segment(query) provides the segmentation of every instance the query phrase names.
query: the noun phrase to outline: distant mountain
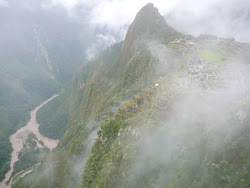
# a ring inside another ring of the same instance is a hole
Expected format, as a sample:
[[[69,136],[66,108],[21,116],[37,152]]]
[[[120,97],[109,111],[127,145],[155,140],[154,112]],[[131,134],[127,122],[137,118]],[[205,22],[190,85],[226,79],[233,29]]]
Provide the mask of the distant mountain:
[[[250,101],[249,97],[250,91],[249,83],[250,67],[250,44],[237,42],[232,39],[219,38],[209,35],[202,35],[198,37],[186,36],[176,31],[168,25],[152,4],[147,4],[137,15],[130,27],[124,41],[116,44],[106,49],[95,59],[77,71],[72,79],[62,90],[58,100],[47,104],[40,112],[41,122],[41,129],[46,129],[48,134],[52,128],[46,118],[58,122],[61,118],[60,114],[66,114],[68,118],[66,130],[55,150],[44,158],[39,167],[34,167],[32,172],[23,177],[21,173],[12,187],[169,187],[249,187],[249,159]],[[58,129],[60,123],[55,123]]]

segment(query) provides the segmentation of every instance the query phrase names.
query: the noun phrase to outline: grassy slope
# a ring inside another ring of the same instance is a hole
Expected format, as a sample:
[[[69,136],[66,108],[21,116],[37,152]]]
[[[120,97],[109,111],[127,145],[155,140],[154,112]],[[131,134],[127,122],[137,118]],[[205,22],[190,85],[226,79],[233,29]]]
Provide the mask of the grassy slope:
[[[156,45],[156,49],[167,48],[169,55],[166,62],[172,62],[173,71],[169,73],[169,67],[162,66],[158,59],[153,57],[148,48],[139,49],[125,66],[117,63],[112,50],[105,56],[100,56],[93,64],[91,71],[79,70],[69,85],[70,94],[66,101],[69,106],[69,121],[67,129],[56,150],[46,158],[40,167],[26,178],[16,183],[13,187],[77,187],[81,185],[78,178],[82,168],[76,172],[70,163],[83,165],[82,161],[86,160],[86,154],[88,150],[87,137],[101,122],[101,129],[98,133],[98,137],[92,148],[86,164],[82,178],[82,187],[151,187],[156,184],[167,187],[182,187],[186,186],[197,187],[235,186],[240,180],[242,188],[247,185],[247,175],[244,170],[249,163],[246,145],[248,143],[246,130],[250,130],[246,124],[239,124],[242,128],[230,142],[224,145],[222,150],[214,145],[212,141],[222,138],[213,138],[213,132],[205,132],[199,129],[191,129],[189,138],[183,140],[181,136],[172,139],[178,140],[178,144],[173,144],[172,152],[170,156],[174,158],[172,165],[150,160],[156,158],[150,154],[145,156],[137,156],[140,149],[138,144],[139,140],[135,133],[142,128],[150,132],[149,139],[153,138],[169,129],[174,129],[173,124],[165,127],[159,122],[162,118],[161,113],[165,111],[154,105],[159,97],[165,96],[164,100],[171,104],[175,92],[167,85],[158,89],[154,87],[154,83],[168,83],[171,76],[178,78],[179,70],[183,69],[188,58],[194,59],[199,58],[198,51],[189,53],[190,48],[180,43],[167,44]],[[178,157],[175,152],[183,143],[187,144],[188,152],[186,157]],[[116,70],[120,70],[120,66],[124,66],[121,79],[115,76]],[[52,164],[54,165],[51,171],[44,175],[43,172]],[[85,86],[84,92],[81,93],[80,85],[84,80]],[[213,163],[219,164],[220,168],[212,168]],[[138,165],[139,173],[133,169],[134,165]],[[207,161],[202,162],[205,154],[209,157]],[[239,153],[243,157],[239,161],[236,157]],[[206,134],[212,137],[212,140],[206,140]],[[213,63],[213,58],[205,59]],[[180,56],[184,50],[186,55]],[[85,78],[84,73],[90,73]],[[202,152],[196,148],[203,148]],[[242,135],[242,140],[237,135]],[[205,51],[211,49],[205,47]],[[119,57],[119,49],[118,53],[115,57]]]
[[[221,54],[208,50],[199,50],[199,55],[202,59],[211,61],[216,63],[221,64],[225,63],[223,60],[223,56]]]
[[[113,115],[123,99],[131,98],[134,94],[153,82],[150,78],[153,76],[154,68],[157,63],[157,59],[153,58],[150,52],[147,48],[141,48],[136,52],[134,57],[130,61],[126,63],[125,68],[121,74],[122,76],[116,77],[117,70],[121,70],[119,66],[125,66],[120,64],[118,59],[122,43],[119,43],[108,49],[93,62],[89,62],[89,66],[83,68],[78,71],[68,86],[69,96],[66,100],[66,103],[68,107],[69,121],[66,131],[60,142],[56,151],[48,157],[47,161],[52,160],[58,162],[55,168],[58,173],[58,179],[54,179],[46,176],[43,177],[37,176],[46,164],[46,162],[36,171],[31,176],[30,185],[35,187],[40,184],[46,187],[56,186],[61,187],[77,182],[74,178],[74,172],[68,161],[74,155],[75,161],[84,160],[80,157],[86,154],[86,136],[94,129],[99,126],[99,123],[108,117]],[[172,40],[181,35],[173,33],[177,35],[169,36]],[[83,81],[85,84],[84,90],[80,89],[80,85]],[[15,186],[23,186],[20,182]],[[78,183],[80,185],[81,183],[81,177]],[[65,105],[63,103],[58,109]],[[57,166],[60,164],[65,164],[62,166]]]
[[[247,145],[249,141],[247,134],[249,134],[249,126],[246,124],[239,124],[239,122],[234,122],[242,129],[237,129],[230,143],[223,144],[219,147],[214,144],[215,140],[222,138],[217,133],[204,130],[195,129],[191,130],[181,130],[189,135],[188,137],[180,135],[171,136],[171,130],[180,131],[176,125],[162,125],[159,118],[155,119],[152,115],[146,114],[144,110],[151,110],[147,105],[138,107],[134,104],[133,108],[140,112],[135,113],[127,108],[123,113],[124,117],[122,121],[116,117],[101,125],[102,129],[99,133],[99,137],[93,146],[91,154],[85,166],[83,177],[83,187],[151,187],[155,185],[162,187],[243,187],[249,186],[248,179],[248,174],[246,170],[249,163],[249,153]],[[142,128],[150,132],[146,140],[153,140],[158,138],[167,137],[170,141],[174,140],[171,147],[163,149],[164,145],[160,146],[148,145],[146,151],[141,153],[140,138],[132,132]],[[187,151],[184,156],[177,155],[180,145],[184,145]],[[161,151],[150,147],[162,147]],[[150,104],[154,103],[154,97],[152,97]],[[207,160],[204,160],[203,156],[207,156]],[[130,114],[129,119],[125,114]],[[169,150],[167,154],[163,150]],[[163,162],[161,157],[165,157]]]
[[[160,88],[147,88],[134,96],[134,101],[127,101],[120,106],[116,114],[101,125],[101,129],[98,134],[98,138],[93,146],[92,151],[85,166],[82,187],[150,187],[158,185],[160,187],[249,187],[249,181],[248,173],[249,163],[249,149],[248,145],[250,141],[248,136],[249,132],[249,122],[241,122],[233,116],[227,129],[222,130],[218,127],[213,130],[200,128],[179,127],[174,124],[162,124],[165,120],[168,108],[164,110],[159,107],[155,108],[158,99],[165,98],[168,107],[174,101],[170,97],[176,94],[171,89],[170,85],[164,86],[172,76],[167,75],[159,80]],[[168,137],[168,142],[171,142],[171,148],[164,148],[164,146],[154,145],[158,138],[164,140]],[[150,139],[152,145],[146,145],[146,151],[141,148],[140,141],[143,140],[147,143]],[[147,138],[141,138],[141,130],[151,133],[147,134]],[[230,142],[224,142],[225,136],[232,133]],[[173,132],[180,132],[181,128],[185,135],[179,134],[172,136]],[[177,71],[170,74],[174,77],[178,71],[183,69],[181,65]],[[250,108],[249,102],[239,108]],[[180,58],[180,61],[186,61],[189,55]],[[215,60],[210,58],[208,60],[212,63],[219,63]],[[181,146],[185,146],[185,154],[182,154]],[[234,107],[231,114],[235,114]],[[168,46],[172,49],[172,44]],[[196,58],[192,54],[192,59]],[[175,51],[180,50],[176,48]]]

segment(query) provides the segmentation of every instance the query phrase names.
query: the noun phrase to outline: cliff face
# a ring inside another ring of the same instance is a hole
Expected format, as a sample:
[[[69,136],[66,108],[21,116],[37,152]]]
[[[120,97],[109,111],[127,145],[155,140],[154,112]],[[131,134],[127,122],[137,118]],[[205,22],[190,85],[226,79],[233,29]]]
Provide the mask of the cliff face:
[[[154,4],[148,4],[140,10],[136,16],[133,22],[130,26],[127,33],[123,46],[121,53],[121,61],[126,62],[133,56],[137,49],[138,49],[143,46],[143,41],[139,41],[141,40],[145,40],[151,38],[156,33],[154,33],[157,28],[158,30],[158,26],[161,25],[162,27],[166,27],[167,25],[164,19],[160,14],[158,11],[159,10],[152,5]]]
[[[249,44],[234,42],[227,39],[220,39],[208,36],[202,36],[198,38],[184,38],[173,41],[166,45],[158,44],[150,46],[150,52],[157,58],[156,62],[152,65],[154,74],[151,78],[152,84],[138,92],[132,97],[120,105],[116,113],[101,124],[101,129],[98,133],[98,138],[92,147],[92,151],[85,165],[83,176],[83,187],[151,187],[156,185],[160,187],[200,187],[205,186],[209,187],[238,186],[239,181],[242,187],[248,187],[247,178],[248,174],[247,165],[249,152],[248,145],[250,141],[247,135],[249,131],[249,88],[248,83],[250,79],[249,52]],[[238,150],[242,158],[238,160],[237,155]],[[132,59],[138,60],[135,55]],[[140,68],[135,70],[139,72]]]
[[[146,5],[137,13],[137,14],[133,22],[130,26],[129,28],[126,36],[124,42],[121,52],[120,60],[122,65],[127,63],[130,59],[139,49],[143,48],[148,45],[148,43],[157,40],[155,41],[164,42],[168,42],[173,40],[182,36],[183,35],[179,33],[172,28],[168,26],[163,16],[159,13],[157,8],[151,3],[150,3]]]
[[[237,186],[248,187],[249,139],[248,135],[250,122],[249,82],[250,76],[249,60],[250,45],[206,35],[196,38],[182,35],[175,31],[166,24],[164,19],[152,4],[147,4],[137,15],[129,30],[124,42],[111,47],[104,52],[94,61],[77,72],[72,80],[64,91],[65,100],[63,104],[70,107],[69,112],[70,118],[67,130],[56,149],[43,161],[41,165],[30,174],[16,183],[13,187],[161,187],[214,187]],[[119,80],[112,74],[120,74]]]

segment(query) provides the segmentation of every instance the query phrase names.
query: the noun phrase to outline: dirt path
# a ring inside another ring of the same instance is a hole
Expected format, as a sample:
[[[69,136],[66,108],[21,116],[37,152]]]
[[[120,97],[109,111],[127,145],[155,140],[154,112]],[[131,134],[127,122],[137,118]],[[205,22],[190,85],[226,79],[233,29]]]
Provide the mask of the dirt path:
[[[17,130],[14,134],[10,136],[10,141],[12,145],[13,151],[11,154],[11,157],[10,170],[6,173],[5,178],[0,184],[0,188],[9,188],[11,187],[11,183],[7,185],[5,185],[5,182],[10,178],[11,174],[13,171],[13,167],[15,162],[18,161],[18,152],[20,152],[23,147],[23,143],[22,139],[18,137],[19,134],[25,131],[29,130],[33,132],[36,136],[38,140],[42,140],[43,141],[45,146],[51,149],[55,148],[57,145],[59,141],[60,140],[49,139],[51,138],[46,137],[39,132],[39,124],[37,123],[36,116],[37,111],[44,105],[59,95],[57,94],[42,103],[37,107],[30,113],[31,117],[30,121],[23,127]]]

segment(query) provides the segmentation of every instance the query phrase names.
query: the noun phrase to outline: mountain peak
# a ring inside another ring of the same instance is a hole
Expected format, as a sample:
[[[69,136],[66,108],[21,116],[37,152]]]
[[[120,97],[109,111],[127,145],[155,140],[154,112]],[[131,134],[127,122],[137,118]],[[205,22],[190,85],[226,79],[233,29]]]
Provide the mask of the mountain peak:
[[[152,3],[148,3],[148,4],[141,8],[141,9],[137,14],[135,18],[128,31],[128,33],[126,37],[127,39],[127,37],[132,31],[136,38],[139,35],[148,35],[152,34],[158,25],[158,24],[162,24],[166,25],[165,19],[164,19],[158,11],[158,10]]]
[[[132,57],[134,53],[142,44],[142,39],[147,39],[151,35],[152,35],[158,26],[157,26],[161,20],[162,24],[166,24],[166,23],[163,17],[159,13],[157,7],[156,9],[152,3],[148,3],[148,4],[141,8],[141,9],[137,14],[133,22],[130,26],[126,35],[121,54],[122,55],[121,60],[122,62],[126,62]]]
[[[137,15],[139,14],[146,13],[148,15],[149,13],[153,14],[151,13],[155,14],[159,14],[160,15],[159,11],[158,13],[158,8],[155,7],[153,3],[149,3],[147,4],[143,7],[141,8]]]
[[[158,13],[158,10],[154,5],[153,3],[149,3],[147,4],[143,7],[141,9],[139,12],[140,12],[147,9],[148,10],[155,10],[156,9]]]
[[[154,4],[153,3],[149,3],[147,4],[142,8],[147,7],[153,7],[154,9]]]
[[[159,13],[157,8],[151,3],[149,3],[142,7],[141,9],[137,14],[133,22],[130,26],[127,33],[122,49],[121,56],[121,62],[124,63],[128,62],[131,57],[133,56],[135,51],[144,46],[147,41],[154,40],[163,41],[167,38],[174,38],[170,35],[176,35],[177,32],[175,30],[168,26],[163,16]]]

